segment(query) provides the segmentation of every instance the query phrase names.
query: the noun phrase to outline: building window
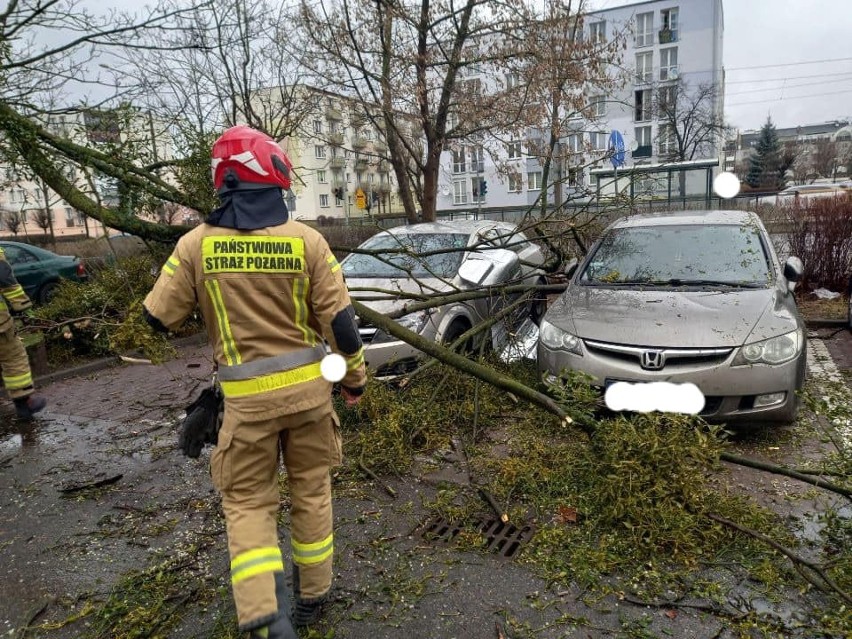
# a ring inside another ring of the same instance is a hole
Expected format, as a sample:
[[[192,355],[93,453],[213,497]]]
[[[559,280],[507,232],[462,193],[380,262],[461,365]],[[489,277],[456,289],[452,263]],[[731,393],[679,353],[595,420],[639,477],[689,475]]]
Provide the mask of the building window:
[[[659,36],[659,40],[660,44],[665,44],[678,41],[678,8],[665,9],[661,11],[661,20],[662,24]]]
[[[660,80],[663,81],[676,79],[678,75],[677,46],[660,50],[660,56],[661,60],[660,67]]]
[[[447,121],[446,130],[451,131],[458,127],[459,122],[457,113],[452,112],[447,115]]]
[[[528,190],[540,190],[542,181],[542,171],[537,171],[535,172],[528,172],[527,177],[528,186]]]
[[[453,173],[462,173],[466,172],[466,155],[464,149],[452,150],[453,160]]]
[[[632,154],[633,158],[647,157],[651,157],[652,153],[651,126],[642,126],[634,129],[637,148]]]
[[[468,202],[467,181],[465,180],[455,180],[453,183],[453,204],[465,204]]]
[[[508,176],[508,192],[520,192],[522,189],[522,176],[517,173],[510,173]]]
[[[74,210],[70,207],[65,207],[66,227],[74,227],[76,220],[77,216]]]
[[[329,195],[327,194],[323,194],[319,195],[320,207],[324,208],[328,208],[329,206]]]
[[[653,34],[653,19],[654,15],[652,11],[647,13],[643,13],[636,16],[636,22],[635,47],[649,46],[652,45],[654,41]]]
[[[483,172],[484,168],[484,154],[483,149],[480,145],[476,147],[471,147],[470,149],[471,171],[479,173]]]
[[[651,120],[651,103],[652,101],[650,89],[644,89],[635,91],[635,101],[634,118],[636,122],[645,122]]]
[[[589,138],[590,144],[592,149],[596,151],[603,151],[607,149],[607,134],[603,132],[589,132]]]
[[[322,121],[320,120],[315,120],[314,119],[313,124],[314,133],[320,134],[323,132]]]
[[[508,156],[509,159],[518,159],[522,157],[522,143],[519,141],[512,141],[507,144]]]
[[[606,25],[605,21],[594,22],[589,24],[589,30],[590,40],[593,42],[606,41]]]
[[[573,187],[579,187],[583,185],[584,179],[584,174],[582,169],[578,167],[572,167],[568,169],[568,186]]]
[[[605,117],[606,113],[606,101],[605,96],[594,96],[590,98],[590,117],[595,118]]]
[[[676,103],[676,98],[677,86],[675,85],[661,87],[658,92],[659,112],[660,118],[674,110]]]
[[[660,125],[658,140],[658,152],[660,156],[668,156],[672,154],[676,151],[676,145],[675,132],[671,125]]]
[[[325,183],[327,182],[326,171],[324,170],[319,170],[317,173],[317,182],[320,183]]]
[[[320,145],[315,145],[315,158],[318,159],[325,159],[326,155],[326,151],[324,146]]]
[[[471,182],[472,202],[485,202],[485,196],[480,193],[480,185],[483,180],[481,177],[472,177]]]
[[[572,133],[567,136],[567,145],[569,150],[573,153],[580,153],[583,149],[581,134],[577,133]]]
[[[651,83],[653,76],[653,53],[650,51],[636,54],[636,82],[641,83]]]

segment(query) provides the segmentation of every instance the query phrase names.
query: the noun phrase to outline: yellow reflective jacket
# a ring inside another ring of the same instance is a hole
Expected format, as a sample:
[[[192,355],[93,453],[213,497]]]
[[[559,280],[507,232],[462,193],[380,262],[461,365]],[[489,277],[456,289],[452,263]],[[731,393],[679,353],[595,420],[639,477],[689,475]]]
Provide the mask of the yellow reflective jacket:
[[[363,388],[366,379],[363,353],[341,268],[322,235],[306,225],[290,220],[284,224],[246,231],[203,224],[181,237],[143,304],[148,313],[170,330],[178,328],[198,304],[220,369],[220,380],[228,409],[237,411],[245,421],[260,420],[315,408],[328,400],[332,385],[321,376],[319,361],[324,353],[323,342],[347,360],[347,371],[342,383],[351,389]]]
[[[0,334],[9,330],[13,327],[13,320],[10,311],[19,312],[29,309],[32,303],[16,279],[10,264],[6,258],[4,250],[0,247]]]

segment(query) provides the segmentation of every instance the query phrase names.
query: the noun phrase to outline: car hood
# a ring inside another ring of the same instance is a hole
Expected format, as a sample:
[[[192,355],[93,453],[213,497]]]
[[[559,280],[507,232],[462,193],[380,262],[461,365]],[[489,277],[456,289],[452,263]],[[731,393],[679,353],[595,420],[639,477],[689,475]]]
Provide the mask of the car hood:
[[[683,290],[661,289],[632,290],[621,288],[612,289],[583,286],[570,286],[547,312],[545,319],[552,324],[581,338],[613,343],[660,347],[732,347],[782,334],[800,327],[801,321],[791,296],[776,286],[768,289],[710,290]]]
[[[361,288],[380,289],[390,291],[396,291],[421,295],[431,295],[451,291],[458,282],[449,283],[437,278],[420,278],[416,280],[408,278],[347,278],[347,284],[352,298],[360,301],[372,309],[384,314],[388,314],[401,310],[406,304],[416,301],[409,298],[395,298],[390,296],[386,299],[376,300],[377,299],[363,300],[363,298],[372,298],[381,297],[382,293],[374,291],[359,291],[351,289]]]

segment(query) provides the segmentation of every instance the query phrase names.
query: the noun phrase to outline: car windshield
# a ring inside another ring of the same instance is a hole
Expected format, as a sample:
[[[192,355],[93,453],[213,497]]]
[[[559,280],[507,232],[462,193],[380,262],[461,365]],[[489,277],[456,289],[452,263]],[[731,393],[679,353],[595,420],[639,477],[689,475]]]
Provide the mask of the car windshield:
[[[382,233],[363,243],[359,248],[364,250],[385,252],[379,255],[371,255],[351,253],[342,262],[343,271],[348,278],[427,277],[449,278],[455,276],[463,259],[464,251],[458,250],[421,256],[421,254],[450,249],[462,249],[468,245],[469,234],[451,233],[402,233],[393,235]]]
[[[771,279],[768,258],[757,227],[733,225],[673,225],[614,229],[605,236],[584,270],[578,282],[585,285],[618,285],[641,284],[665,286],[692,285],[723,285],[747,287],[766,287]]]

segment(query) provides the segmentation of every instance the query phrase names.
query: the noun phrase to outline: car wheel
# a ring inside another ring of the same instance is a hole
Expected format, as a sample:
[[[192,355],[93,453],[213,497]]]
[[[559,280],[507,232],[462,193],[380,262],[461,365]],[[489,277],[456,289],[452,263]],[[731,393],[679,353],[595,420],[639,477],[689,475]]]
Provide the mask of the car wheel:
[[[532,322],[538,327],[547,309],[547,296],[545,292],[541,291],[536,291],[534,294],[530,304],[529,315]],[[538,280],[535,285],[543,285],[547,282],[543,280]]]
[[[470,324],[466,321],[461,319],[455,319],[447,329],[442,339],[442,343],[447,346],[453,343],[462,335],[471,328]],[[474,347],[473,338],[471,338],[459,345],[457,352],[464,354],[472,352]]]
[[[60,284],[55,281],[49,282],[42,285],[37,294],[37,301],[41,304],[45,304],[49,303],[56,293]]]

